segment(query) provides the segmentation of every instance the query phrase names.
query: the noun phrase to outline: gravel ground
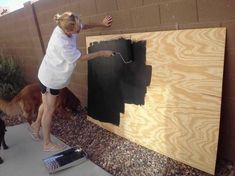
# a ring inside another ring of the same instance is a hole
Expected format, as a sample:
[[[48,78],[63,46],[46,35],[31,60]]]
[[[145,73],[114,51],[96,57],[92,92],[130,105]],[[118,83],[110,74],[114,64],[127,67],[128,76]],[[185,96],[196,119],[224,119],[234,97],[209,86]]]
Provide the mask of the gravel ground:
[[[108,131],[99,127],[96,125],[86,120],[86,111],[81,109],[80,113],[70,119],[57,119],[53,120],[52,130],[52,134],[70,146],[81,146],[87,153],[90,160],[108,172],[115,176],[211,176],[211,175],[186,165],[171,159],[163,155],[162,155],[131,142]],[[234,176],[233,171],[234,167],[233,163],[226,161],[217,161],[216,176]],[[11,126],[25,122],[25,121],[17,118],[13,119],[8,118],[2,114],[0,114],[5,120],[7,126]]]

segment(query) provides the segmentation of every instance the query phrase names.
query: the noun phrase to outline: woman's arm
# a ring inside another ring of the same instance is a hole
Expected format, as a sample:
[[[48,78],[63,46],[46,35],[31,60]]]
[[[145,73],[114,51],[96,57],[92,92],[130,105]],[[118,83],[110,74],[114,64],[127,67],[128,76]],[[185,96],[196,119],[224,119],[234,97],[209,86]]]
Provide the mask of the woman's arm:
[[[111,16],[108,16],[104,17],[104,19],[99,23],[94,23],[84,24],[82,25],[82,29],[89,29],[97,27],[110,27],[112,24],[112,17]]]
[[[98,57],[110,57],[114,55],[114,52],[109,50],[100,50],[102,51],[98,51],[93,53],[82,55],[81,56],[79,60],[80,61],[86,61],[94,59]]]

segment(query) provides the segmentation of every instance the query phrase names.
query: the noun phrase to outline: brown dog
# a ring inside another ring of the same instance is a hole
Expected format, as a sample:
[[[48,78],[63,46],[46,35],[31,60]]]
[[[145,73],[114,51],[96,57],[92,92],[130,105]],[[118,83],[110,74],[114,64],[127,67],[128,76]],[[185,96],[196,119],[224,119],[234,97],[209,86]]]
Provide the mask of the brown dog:
[[[38,109],[42,101],[41,96],[40,87],[38,83],[33,83],[35,84],[30,84],[25,87],[10,101],[6,101],[2,99],[0,99],[0,110],[10,117],[21,115],[26,119],[28,123],[32,124],[32,121],[36,120]],[[58,97],[56,105],[55,116],[66,117],[65,113],[66,114],[71,113],[69,112],[76,113],[80,108],[81,110],[81,105],[79,99],[67,88],[63,88],[60,92],[59,96]]]

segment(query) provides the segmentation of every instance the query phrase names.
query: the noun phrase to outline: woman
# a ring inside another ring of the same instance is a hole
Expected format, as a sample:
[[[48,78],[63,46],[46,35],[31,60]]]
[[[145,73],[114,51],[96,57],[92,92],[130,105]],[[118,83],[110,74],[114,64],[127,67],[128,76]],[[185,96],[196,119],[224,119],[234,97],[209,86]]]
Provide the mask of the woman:
[[[50,38],[46,52],[39,69],[38,76],[40,83],[41,87],[42,99],[42,103],[39,108],[38,115],[36,120],[31,126],[31,131],[32,137],[36,140],[40,139],[39,133],[40,129],[40,126],[42,126],[43,138],[43,151],[59,151],[65,147],[52,142],[50,136],[50,129],[53,113],[55,109],[56,100],[60,90],[68,85],[77,61],[85,61],[97,58],[98,57],[109,57],[113,55],[113,52],[108,50],[104,50],[89,54],[83,55],[81,53],[77,48],[76,43],[77,42],[76,37],[78,33],[82,30],[97,27],[110,27],[112,23],[112,16],[107,16],[103,19],[101,23],[93,24],[82,24],[79,18],[71,12],[66,12],[60,15],[58,13],[54,18],[57,24]]]

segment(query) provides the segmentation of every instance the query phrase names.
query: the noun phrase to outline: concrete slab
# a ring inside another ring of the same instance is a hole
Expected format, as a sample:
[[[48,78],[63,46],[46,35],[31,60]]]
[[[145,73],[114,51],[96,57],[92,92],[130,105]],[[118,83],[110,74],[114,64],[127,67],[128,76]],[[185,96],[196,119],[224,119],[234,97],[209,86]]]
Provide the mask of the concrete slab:
[[[33,141],[27,129],[28,124],[24,123],[25,124],[18,125],[11,127],[7,127],[6,140],[7,145],[10,147],[8,150],[1,150],[0,155],[4,160],[4,163],[0,167],[0,176],[46,176],[50,175],[63,176],[111,176],[111,175],[95,164],[89,160],[86,161],[80,165],[58,172],[54,174],[49,174],[43,164],[42,159],[43,159],[58,152],[43,152],[42,147],[42,141],[39,142]],[[52,136],[52,141],[59,143],[64,143],[58,139],[54,136]]]

